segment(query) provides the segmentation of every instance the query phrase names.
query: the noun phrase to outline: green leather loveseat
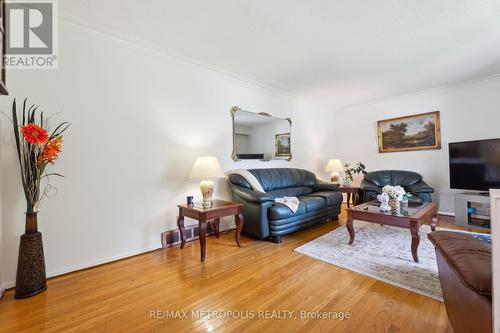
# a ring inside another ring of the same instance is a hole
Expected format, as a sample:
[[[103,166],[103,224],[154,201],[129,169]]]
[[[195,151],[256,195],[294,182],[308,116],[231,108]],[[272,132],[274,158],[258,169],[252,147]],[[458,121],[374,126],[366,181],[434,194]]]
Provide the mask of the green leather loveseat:
[[[243,213],[245,222],[243,228],[243,232],[262,239],[269,238],[274,242],[281,242],[281,236],[307,227],[319,222],[332,218],[336,219],[340,213],[342,200],[342,196],[338,189],[338,185],[320,181],[316,177],[314,173],[303,169],[283,168],[269,168],[265,169],[252,169],[248,170],[260,183],[265,193],[253,190],[245,178],[238,174],[233,174],[228,177],[234,200],[244,204]],[[294,214],[287,206],[274,202],[275,198],[285,197],[295,196],[300,200],[298,209]]]
[[[415,172],[399,170],[384,170],[380,171],[369,172],[365,175],[361,185],[361,189],[363,192],[363,203],[372,200],[376,200],[377,195],[382,192],[382,188],[387,185],[396,186],[398,185],[403,187],[405,191],[410,193],[414,196],[409,201],[430,202],[432,201],[431,193],[434,193],[434,189],[424,182],[421,175]]]

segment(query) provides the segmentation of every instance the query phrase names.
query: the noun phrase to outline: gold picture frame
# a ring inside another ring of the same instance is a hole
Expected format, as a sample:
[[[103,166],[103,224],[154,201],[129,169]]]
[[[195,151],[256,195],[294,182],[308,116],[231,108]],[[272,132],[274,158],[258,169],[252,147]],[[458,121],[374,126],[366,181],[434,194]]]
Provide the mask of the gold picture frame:
[[[275,134],[275,156],[278,157],[287,157],[291,158],[291,133],[283,133],[279,134]]]
[[[382,120],[377,122],[378,140],[379,153],[416,151],[425,150],[434,150],[441,149],[441,141],[440,112],[438,111],[431,112],[401,117]]]

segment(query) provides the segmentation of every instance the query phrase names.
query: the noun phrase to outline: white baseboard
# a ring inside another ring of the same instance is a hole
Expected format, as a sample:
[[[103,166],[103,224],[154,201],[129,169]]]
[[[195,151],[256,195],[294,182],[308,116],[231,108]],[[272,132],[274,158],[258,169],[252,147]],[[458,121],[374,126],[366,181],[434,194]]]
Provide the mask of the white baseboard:
[[[3,296],[3,294],[5,290],[6,289],[4,284],[0,285],[0,300]]]
[[[159,246],[154,246],[143,248],[128,252],[117,255],[88,262],[67,267],[53,271],[47,272],[47,278],[55,277],[61,275],[100,265],[123,259],[137,255],[149,252],[156,250],[161,249],[161,245]],[[0,296],[4,290],[15,287],[15,281],[10,281],[3,284],[0,288]]]
[[[11,288],[15,287],[15,281],[9,281],[11,282],[6,282],[2,285],[3,291],[4,291]]]
[[[439,216],[440,215],[451,216],[453,216],[454,218],[455,214],[454,212],[446,212],[438,211]]]

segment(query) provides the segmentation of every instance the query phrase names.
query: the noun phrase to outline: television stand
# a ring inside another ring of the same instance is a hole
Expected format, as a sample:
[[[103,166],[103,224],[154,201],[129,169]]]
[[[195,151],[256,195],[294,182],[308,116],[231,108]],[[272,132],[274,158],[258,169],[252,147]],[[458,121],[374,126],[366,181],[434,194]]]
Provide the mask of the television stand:
[[[468,193],[457,193],[455,196],[455,220],[454,224],[472,228],[476,228],[486,230],[490,229],[491,214],[490,211],[490,198],[488,193]]]

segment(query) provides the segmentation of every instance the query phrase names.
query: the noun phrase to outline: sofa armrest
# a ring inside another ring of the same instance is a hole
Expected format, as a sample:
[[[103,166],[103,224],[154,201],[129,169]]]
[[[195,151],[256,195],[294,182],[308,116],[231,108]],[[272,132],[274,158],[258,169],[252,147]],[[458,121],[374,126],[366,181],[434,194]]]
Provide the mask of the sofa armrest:
[[[252,235],[261,239],[267,238],[270,234],[269,226],[268,213],[269,208],[274,204],[274,199],[270,194],[255,191],[231,184],[232,196],[235,201],[243,204],[243,214],[245,222],[243,226],[243,232]]]
[[[248,202],[254,203],[273,202],[274,202],[274,198],[270,195],[266,193],[256,191],[247,189],[244,188],[239,186],[233,185],[232,188],[233,193],[242,199]]]
[[[317,179],[315,184],[312,187],[314,192],[321,191],[338,191],[340,185],[339,184],[331,183],[323,181]]]
[[[427,184],[423,181],[421,181],[414,184],[406,186],[406,190],[411,193],[434,193],[434,189]]]
[[[379,193],[381,192],[381,188],[375,184],[365,179],[363,179],[360,186],[360,189],[364,191],[369,191]]]

